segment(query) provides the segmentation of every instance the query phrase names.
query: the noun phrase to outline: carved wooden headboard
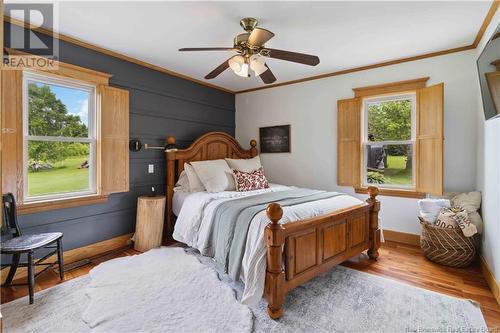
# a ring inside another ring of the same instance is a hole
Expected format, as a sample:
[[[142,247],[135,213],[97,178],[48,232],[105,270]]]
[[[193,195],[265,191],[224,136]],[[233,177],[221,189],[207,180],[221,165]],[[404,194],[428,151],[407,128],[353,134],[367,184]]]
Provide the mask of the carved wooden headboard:
[[[237,141],[233,137],[226,133],[220,132],[209,132],[196,139],[188,148],[175,151],[171,150],[167,150],[166,154],[167,166],[167,170],[166,174],[167,180],[166,196],[167,196],[166,214],[167,228],[168,236],[173,232],[173,225],[175,217],[172,210],[173,190],[180,174],[184,168],[184,163],[194,161],[211,160],[229,158],[250,158],[255,157],[258,153],[256,146],[257,144],[255,140],[250,141],[251,148],[248,150],[243,149]],[[168,145],[175,145],[175,137],[169,136],[167,140]]]

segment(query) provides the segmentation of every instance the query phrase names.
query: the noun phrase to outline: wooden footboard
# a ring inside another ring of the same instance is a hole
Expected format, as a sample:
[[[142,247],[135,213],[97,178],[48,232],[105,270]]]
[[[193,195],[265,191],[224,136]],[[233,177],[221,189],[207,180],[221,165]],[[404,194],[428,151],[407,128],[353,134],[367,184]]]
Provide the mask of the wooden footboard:
[[[267,214],[271,222],[267,225],[265,233],[267,248],[267,266],[265,286],[265,297],[268,303],[268,313],[271,318],[278,319],[283,315],[283,304],[288,291],[302,284],[338,264],[366,250],[370,259],[377,259],[380,242],[380,230],[378,224],[378,213],[380,209],[380,203],[376,198],[379,192],[377,187],[369,187],[370,198],[363,204],[329,214],[282,225],[278,223],[282,217],[283,211],[279,204],[273,203],[268,206]]]
[[[283,305],[286,293],[290,290],[338,264],[368,249],[368,256],[372,259],[377,259],[380,242],[380,231],[378,225],[378,213],[381,205],[376,199],[378,192],[377,187],[369,187],[370,198],[363,204],[326,215],[282,225],[278,223],[283,213],[279,204],[270,204],[266,211],[271,222],[266,228],[267,258],[267,267],[265,287],[265,297],[268,302],[268,313],[273,318],[279,318],[283,313]],[[166,190],[167,200],[166,211],[167,235],[171,237],[175,219],[172,209],[174,187],[186,163],[197,161],[230,158],[250,158],[257,155],[256,140],[250,140],[250,149],[243,149],[236,140],[228,134],[220,132],[211,132],[203,135],[196,140],[186,149],[175,149],[175,138],[171,136],[166,140],[170,147],[166,149],[167,169]]]

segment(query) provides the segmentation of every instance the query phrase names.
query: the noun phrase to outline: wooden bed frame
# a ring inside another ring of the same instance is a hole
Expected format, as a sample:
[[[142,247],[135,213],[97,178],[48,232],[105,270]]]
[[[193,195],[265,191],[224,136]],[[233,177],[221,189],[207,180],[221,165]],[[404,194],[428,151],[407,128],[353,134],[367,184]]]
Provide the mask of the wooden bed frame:
[[[271,318],[278,319],[283,315],[283,305],[287,292],[340,263],[366,250],[370,259],[377,259],[380,242],[380,232],[378,222],[378,213],[380,209],[380,203],[376,198],[379,190],[375,187],[368,187],[369,196],[365,203],[325,215],[285,224],[279,224],[283,211],[279,204],[273,203],[268,206],[267,212],[270,222],[265,229],[265,236],[267,247],[267,265],[264,295],[268,303],[268,313]],[[218,132],[211,132],[202,136],[186,149],[179,150],[171,149],[166,151],[167,165],[167,208],[166,217],[168,234],[172,234],[175,218],[172,210],[173,188],[186,162],[230,158],[250,158],[257,155],[256,140],[251,140],[249,150],[243,149],[235,139],[226,133]],[[175,137],[168,137],[167,141],[170,146],[175,144]]]

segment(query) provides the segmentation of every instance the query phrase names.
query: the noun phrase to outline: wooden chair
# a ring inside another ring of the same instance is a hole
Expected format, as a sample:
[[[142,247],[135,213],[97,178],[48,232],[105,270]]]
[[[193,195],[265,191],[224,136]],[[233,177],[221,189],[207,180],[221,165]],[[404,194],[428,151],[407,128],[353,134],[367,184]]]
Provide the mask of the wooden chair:
[[[64,280],[62,239],[63,234],[59,232],[38,234],[22,235],[17,220],[15,197],[10,193],[3,195],[2,202],[3,223],[2,224],[2,239],[0,247],[1,254],[13,254],[11,264],[1,264],[2,269],[5,267],[10,267],[9,273],[3,286],[28,285],[29,289],[29,303],[33,305],[35,278],[56,264],[58,264],[60,279]],[[18,267],[28,267],[28,283],[20,284],[11,284]],[[34,251],[40,249],[54,249],[35,262],[34,255]],[[45,263],[43,262],[54,254],[57,253],[58,261],[51,263]],[[27,253],[27,262],[20,262],[20,258],[23,253]],[[46,266],[43,270],[35,274],[35,266]]]

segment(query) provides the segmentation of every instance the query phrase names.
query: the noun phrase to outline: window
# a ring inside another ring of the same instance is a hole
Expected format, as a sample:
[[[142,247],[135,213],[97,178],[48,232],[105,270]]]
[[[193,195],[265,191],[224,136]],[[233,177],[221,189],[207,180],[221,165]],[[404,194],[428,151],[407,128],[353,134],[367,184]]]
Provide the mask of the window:
[[[96,178],[96,86],[89,84],[83,84],[78,81],[26,72],[23,76],[23,189],[25,202],[44,200],[49,199],[74,197],[97,193]]]
[[[32,69],[4,71],[1,78],[2,128],[1,134],[2,150],[1,158],[2,176],[2,193],[12,193],[16,196],[19,214],[28,214],[45,211],[101,203],[105,202],[110,194],[129,192],[129,90],[109,86],[110,74],[57,61],[56,69]]]
[[[362,182],[363,186],[375,185],[382,188],[415,189],[415,127],[416,105],[416,94],[397,95],[363,99],[362,122],[362,152],[363,158],[362,163],[363,167]]]
[[[415,79],[366,87],[354,88],[354,98],[337,100],[337,184],[341,186],[352,186],[357,193],[367,193],[368,186],[377,186],[380,190],[380,194],[413,198],[421,198],[428,194],[441,195],[443,191],[444,103],[444,84],[440,83],[432,86],[427,86],[428,76],[420,79]]]

